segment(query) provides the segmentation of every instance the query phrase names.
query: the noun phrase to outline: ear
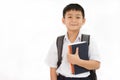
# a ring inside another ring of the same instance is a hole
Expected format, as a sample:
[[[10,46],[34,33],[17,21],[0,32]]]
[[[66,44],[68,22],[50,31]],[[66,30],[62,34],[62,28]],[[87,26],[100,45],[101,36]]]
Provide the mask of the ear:
[[[86,19],[84,17],[82,24],[84,25],[86,21]]]
[[[66,19],[62,18],[62,23],[65,24],[65,20]]]

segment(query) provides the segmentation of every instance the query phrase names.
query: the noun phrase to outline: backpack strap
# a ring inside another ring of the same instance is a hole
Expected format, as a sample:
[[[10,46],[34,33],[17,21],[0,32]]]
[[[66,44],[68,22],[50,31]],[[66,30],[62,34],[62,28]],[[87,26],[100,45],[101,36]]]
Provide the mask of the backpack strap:
[[[57,68],[60,66],[62,59],[62,54],[63,44],[64,36],[66,35],[64,35],[57,37],[57,39],[56,43],[57,47],[58,57]]]
[[[81,41],[86,41],[88,44],[89,46],[90,40],[90,35],[82,34],[81,37]]]

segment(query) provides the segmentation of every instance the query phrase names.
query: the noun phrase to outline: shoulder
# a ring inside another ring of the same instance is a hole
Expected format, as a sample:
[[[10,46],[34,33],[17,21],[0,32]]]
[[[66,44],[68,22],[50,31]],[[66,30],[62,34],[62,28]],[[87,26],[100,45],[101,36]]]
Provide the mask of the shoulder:
[[[61,35],[57,37],[56,40],[57,42],[63,40],[65,36],[66,35]]]
[[[52,45],[51,43],[51,48],[52,46],[56,47],[56,44],[63,40],[65,36],[66,35],[58,35],[60,36],[56,36],[53,40]]]
[[[90,45],[96,45],[97,44],[97,40],[95,35],[91,34],[82,33],[81,35],[84,39],[85,40],[89,40]]]
[[[90,34],[86,33],[82,33],[81,36],[83,36],[87,37],[91,40],[95,40],[95,35]]]
[[[56,37],[58,38],[56,39],[60,38],[64,38],[66,36],[64,35],[60,35]]]

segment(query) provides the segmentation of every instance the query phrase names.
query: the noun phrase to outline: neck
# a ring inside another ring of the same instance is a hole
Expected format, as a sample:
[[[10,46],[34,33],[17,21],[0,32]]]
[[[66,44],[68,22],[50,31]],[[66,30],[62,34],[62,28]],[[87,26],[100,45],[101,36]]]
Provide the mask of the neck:
[[[74,41],[75,41],[78,35],[79,31],[68,31],[68,38],[72,44]]]

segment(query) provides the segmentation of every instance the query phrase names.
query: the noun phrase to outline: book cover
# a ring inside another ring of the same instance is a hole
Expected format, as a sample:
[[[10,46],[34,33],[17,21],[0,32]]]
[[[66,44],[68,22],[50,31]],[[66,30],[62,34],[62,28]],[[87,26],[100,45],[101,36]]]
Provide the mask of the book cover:
[[[69,44],[68,47],[70,51],[71,54],[75,54],[76,49],[78,46],[79,49],[78,54],[80,58],[85,60],[89,60],[88,55],[88,43],[85,41],[81,41],[83,42],[73,43]],[[89,71],[88,70],[80,66],[76,65],[74,65],[70,64],[72,74],[77,74],[85,72]]]

